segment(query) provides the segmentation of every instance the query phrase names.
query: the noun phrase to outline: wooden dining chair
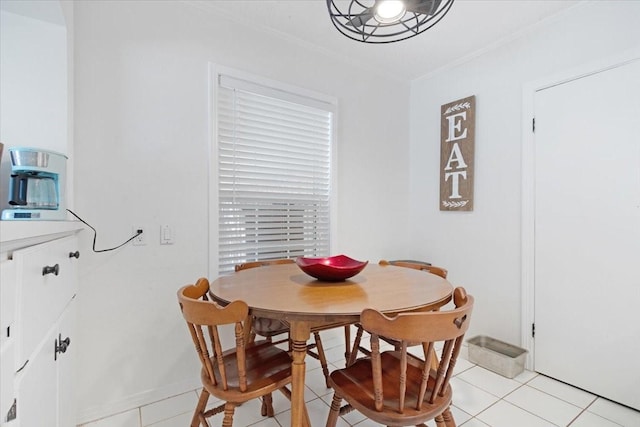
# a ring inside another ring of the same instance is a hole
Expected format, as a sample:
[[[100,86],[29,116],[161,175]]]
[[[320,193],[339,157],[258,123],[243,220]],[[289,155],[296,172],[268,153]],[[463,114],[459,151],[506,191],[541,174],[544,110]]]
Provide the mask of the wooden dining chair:
[[[441,267],[435,266],[427,262],[410,260],[400,260],[394,261],[380,260],[378,265],[387,266],[391,265],[419,270],[434,274],[446,279],[448,274],[447,270]],[[352,364],[356,359],[358,354],[362,353],[369,356],[371,350],[361,345],[363,333],[363,329],[361,325],[357,323],[356,325],[356,333],[354,341],[347,364],[348,365]],[[384,341],[392,345],[397,349],[399,344],[397,341],[387,337],[379,337]],[[429,310],[429,311],[439,309],[439,306],[430,306],[423,310]]]
[[[289,330],[290,326],[286,321],[282,320],[259,317],[253,317],[252,330],[251,329],[250,341],[254,341],[256,336],[264,337],[267,341],[272,341],[274,337],[281,335],[286,334],[286,338],[272,342],[277,343],[290,342]],[[321,338],[319,333],[324,328],[312,328],[311,331],[314,337],[314,343],[307,345],[307,354],[319,361],[325,378],[325,382],[328,388],[328,378],[329,374],[328,365]],[[242,263],[235,266],[235,272],[253,268],[272,265],[289,264],[295,263],[294,259],[272,259]],[[349,337],[346,337],[347,348],[349,348]]]
[[[425,271],[439,276],[446,279],[449,271],[441,267],[435,266],[429,263],[418,261],[408,261],[402,260],[392,261],[380,260],[379,265],[383,266],[392,265],[409,268]]]
[[[195,284],[182,287],[177,294],[180,308],[186,322],[201,364],[201,379],[203,387],[191,423],[191,427],[210,427],[207,418],[224,411],[223,427],[231,427],[236,406],[255,398],[262,398],[262,416],[274,417],[271,392],[279,390],[290,400],[291,392],[286,386],[292,382],[291,365],[292,361],[288,353],[270,342],[262,341],[245,344],[243,323],[248,317],[248,305],[242,301],[235,301],[223,307],[208,299],[209,283],[207,279],[201,277]],[[235,346],[223,352],[219,329],[225,326],[234,327],[235,337]],[[215,408],[206,410],[210,394],[226,403]]]
[[[360,359],[349,367],[331,372],[329,381],[335,392],[326,426],[335,427],[339,415],[343,415],[355,409],[373,421],[388,426],[424,425],[427,420],[435,419],[437,427],[455,427],[456,425],[450,410],[453,392],[449,383],[462,345],[464,336],[469,326],[474,303],[473,297],[467,294],[464,288],[459,287],[454,290],[454,309],[446,311],[416,312],[401,313],[391,318],[373,309],[365,309],[361,314],[361,324],[371,335],[371,357]],[[391,337],[401,342],[400,351],[380,351],[380,336]],[[423,358],[407,352],[411,342],[421,342]],[[438,362],[434,349],[442,343],[442,349]],[[341,408],[343,399],[348,403]],[[436,369],[431,368],[435,361]]]

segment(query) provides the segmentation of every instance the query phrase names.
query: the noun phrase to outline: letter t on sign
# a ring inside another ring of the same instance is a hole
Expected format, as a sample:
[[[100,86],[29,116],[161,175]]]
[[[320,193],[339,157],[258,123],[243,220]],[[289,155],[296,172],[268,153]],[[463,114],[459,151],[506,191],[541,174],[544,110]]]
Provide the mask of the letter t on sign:
[[[440,179],[440,211],[473,211],[475,131],[475,95],[440,106],[441,108],[441,132]]]

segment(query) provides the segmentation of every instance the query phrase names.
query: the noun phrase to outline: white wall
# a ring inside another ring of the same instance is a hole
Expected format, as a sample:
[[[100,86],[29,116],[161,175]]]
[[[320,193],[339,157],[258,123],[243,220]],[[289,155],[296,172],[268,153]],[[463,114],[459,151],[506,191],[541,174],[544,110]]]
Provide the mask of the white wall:
[[[477,298],[470,335],[485,334],[520,345],[521,339],[521,180],[522,126],[530,126],[530,121],[522,123],[523,88],[526,84],[593,61],[598,61],[640,46],[640,2],[615,1],[585,2],[499,48],[448,70],[411,82],[411,144],[411,221],[413,254],[449,268],[451,282],[464,286]],[[471,212],[440,212],[438,207],[439,191],[440,105],[470,95],[476,95],[475,211]]]
[[[284,40],[236,26],[212,14],[173,1],[75,2],[75,211],[98,230],[97,249],[115,246],[130,237],[133,224],[147,227],[147,246],[126,246],[116,251],[97,254],[90,252],[92,233],[83,232],[83,254],[80,270],[78,356],[78,395],[79,423],[196,387],[198,381],[195,355],[177,305],[175,292],[182,285],[207,275],[208,260],[208,61],[338,98],[338,233],[335,252],[373,261],[392,256],[407,256],[408,231],[406,217],[408,202],[409,83],[392,81]],[[170,224],[176,231],[176,243],[170,246],[159,246],[159,224]],[[393,110],[393,121],[386,115]]]
[[[0,209],[8,208],[8,181],[11,168],[8,151],[9,147],[35,147],[68,154],[67,53],[67,33],[62,10],[58,2],[39,3],[36,8],[31,7],[35,2],[12,2],[3,2],[0,17],[0,141],[5,145],[0,175]]]

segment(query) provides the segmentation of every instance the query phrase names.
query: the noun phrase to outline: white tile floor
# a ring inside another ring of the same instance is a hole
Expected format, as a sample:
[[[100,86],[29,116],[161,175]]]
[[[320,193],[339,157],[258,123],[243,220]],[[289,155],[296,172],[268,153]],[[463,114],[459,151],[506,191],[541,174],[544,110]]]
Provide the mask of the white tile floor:
[[[538,374],[526,371],[514,379],[508,379],[466,361],[464,350],[457,364],[457,372],[451,383],[454,390],[453,415],[458,426],[471,427],[526,427],[549,426],[594,427],[640,427],[640,412],[636,411]],[[193,410],[197,401],[199,390],[195,390],[180,395],[85,424],[78,427],[186,427],[190,425]],[[324,426],[326,421],[332,396],[331,390],[326,388],[319,363],[308,356],[305,397],[308,411],[313,425]],[[249,402],[236,409],[233,426],[278,427],[290,427],[290,410],[289,401],[278,392],[274,396],[275,418],[260,417],[260,406],[258,401]],[[344,346],[340,330],[323,332],[322,336],[326,354],[332,369],[344,367]],[[338,427],[370,427],[379,425],[366,419],[354,410],[339,420]],[[222,424],[222,413],[210,419],[213,426]],[[432,421],[427,425],[436,425]],[[217,402],[210,402],[212,406]]]

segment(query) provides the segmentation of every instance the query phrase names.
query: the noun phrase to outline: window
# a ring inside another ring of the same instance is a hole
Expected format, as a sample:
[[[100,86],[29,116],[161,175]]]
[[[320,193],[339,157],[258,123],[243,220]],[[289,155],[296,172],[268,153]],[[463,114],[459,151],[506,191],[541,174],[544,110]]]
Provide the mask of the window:
[[[303,256],[326,256],[330,253],[331,181],[331,168],[334,107],[333,103],[277,87],[264,85],[226,74],[216,75],[216,135],[215,155],[217,171],[217,245],[218,273],[232,271],[235,264],[248,261]]]

